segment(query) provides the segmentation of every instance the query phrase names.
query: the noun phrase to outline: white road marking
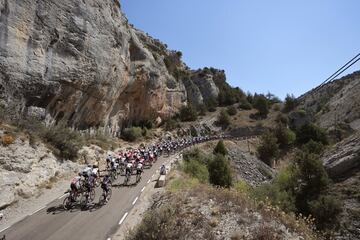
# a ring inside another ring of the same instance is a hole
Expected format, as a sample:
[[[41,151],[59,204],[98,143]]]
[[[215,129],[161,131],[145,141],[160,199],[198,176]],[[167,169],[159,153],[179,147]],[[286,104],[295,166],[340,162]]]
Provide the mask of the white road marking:
[[[33,215],[42,210],[47,206],[45,206],[41,208],[32,213],[31,215]]]
[[[119,222],[119,225],[121,225],[127,216],[128,214],[128,212],[126,212]]]
[[[150,183],[151,179],[150,179],[146,182],[149,183]]]
[[[9,226],[1,230],[0,231],[1,232],[2,232],[6,230],[12,226]]]
[[[107,240],[111,240],[111,238],[107,238]]]
[[[146,187],[144,186],[141,191],[142,193],[144,191]]]
[[[155,174],[154,175],[153,173],[152,178],[154,178]]]
[[[63,197],[67,195],[67,193],[63,195],[58,198],[58,199],[62,199]]]
[[[132,205],[134,205],[138,199],[138,197],[136,197],[132,203]]]

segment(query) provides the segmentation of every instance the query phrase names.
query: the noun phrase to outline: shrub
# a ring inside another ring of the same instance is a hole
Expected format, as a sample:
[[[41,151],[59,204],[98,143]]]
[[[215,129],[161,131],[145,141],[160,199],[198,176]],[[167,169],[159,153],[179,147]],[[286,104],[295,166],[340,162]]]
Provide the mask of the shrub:
[[[184,161],[189,161],[194,160],[206,165],[208,163],[208,159],[209,157],[204,154],[197,148],[194,149],[190,151],[186,151],[183,153],[183,157]]]
[[[267,183],[257,187],[252,191],[251,196],[256,199],[259,200],[266,202],[264,201],[270,201],[271,205],[277,206],[286,212],[291,212],[296,210],[295,205],[295,200],[293,195],[289,192],[280,189],[278,185],[274,184]]]
[[[122,132],[122,138],[127,141],[133,142],[142,137],[142,129],[139,127],[132,127],[130,128],[125,128]]]
[[[239,192],[248,194],[250,192],[251,188],[245,181],[237,181],[234,185],[234,189]]]
[[[294,95],[290,95],[288,93],[285,99],[285,103],[284,106],[283,111],[287,113],[295,109],[298,104],[298,100],[296,99]]]
[[[289,118],[286,115],[279,113],[276,118],[275,120],[279,125],[288,126],[289,122]]]
[[[205,116],[206,115],[207,109],[205,105],[203,103],[202,105],[198,106],[197,111],[198,109],[198,114],[201,116]]]
[[[298,130],[296,135],[298,136],[297,138],[297,142],[300,144],[305,144],[312,140],[316,142],[320,142],[325,145],[328,144],[328,139],[324,129],[321,128],[315,125],[315,124],[310,123],[304,125]]]
[[[269,112],[269,106],[268,101],[265,96],[261,95],[258,95],[254,100],[254,106],[258,111],[258,115],[261,117],[266,118]]]
[[[185,161],[183,167],[183,171],[193,177],[197,179],[202,183],[204,183],[208,182],[209,177],[209,173],[206,165],[196,160],[191,160],[189,161]]]
[[[278,156],[279,152],[279,147],[277,143],[277,139],[272,133],[268,132],[261,137],[261,143],[257,150],[259,158],[268,165],[271,166],[273,165],[273,160]]]
[[[166,120],[165,124],[164,127],[165,125],[165,130],[167,131],[171,131],[175,129],[180,127],[180,125],[178,121],[172,118],[171,118],[167,120]]]
[[[197,118],[197,113],[195,109],[190,105],[189,106],[185,106],[180,109],[180,113],[179,114],[180,120],[184,122],[187,121],[195,121]]]
[[[312,140],[309,141],[309,142],[302,146],[302,151],[309,153],[317,154],[319,155],[323,152],[325,148],[323,144],[319,142],[316,142]]]
[[[217,120],[217,124],[225,128],[230,125],[230,118],[228,114],[225,110],[222,110],[219,115]]]
[[[56,148],[55,150],[55,154],[62,158],[66,159],[75,160],[78,156],[78,152],[83,144],[83,139],[79,133],[68,128],[63,124],[59,124],[47,130],[45,134],[42,136],[45,140],[47,142]]]
[[[213,151],[214,155],[215,154],[227,155],[228,153],[228,152],[224,144],[223,140],[220,140],[217,144]]]
[[[250,110],[252,109],[252,105],[247,101],[249,100],[244,99],[246,100],[242,100],[239,105],[239,108],[245,110]]]
[[[15,141],[15,137],[14,136],[9,134],[6,134],[2,136],[2,144],[5,146],[7,146],[11,144]]]
[[[315,221],[317,228],[322,230],[325,229],[329,229],[335,226],[338,222],[338,217],[342,210],[341,202],[333,196],[326,195],[322,195],[317,199],[309,202],[309,207],[311,215],[315,218]]]
[[[280,125],[276,128],[275,133],[276,137],[281,148],[287,147],[295,143],[296,138],[296,134],[291,130],[286,127]]]
[[[207,98],[206,104],[205,102],[206,107],[209,112],[215,112],[216,110],[217,105],[218,107],[218,103],[216,99],[212,98],[208,99]]]
[[[233,116],[237,114],[237,110],[235,106],[232,105],[232,106],[227,107],[227,113],[231,116]]]
[[[209,174],[209,180],[211,184],[218,186],[225,187],[229,187],[232,185],[232,181],[231,170],[228,161],[223,155],[218,154],[209,162],[208,166]]]
[[[324,190],[325,190],[329,183],[329,179],[325,169],[318,155],[305,152],[298,152],[296,160],[298,171],[298,180],[299,184],[296,196],[296,203],[298,211],[303,213],[307,215],[309,212],[308,204],[307,204],[309,200],[314,199]]]

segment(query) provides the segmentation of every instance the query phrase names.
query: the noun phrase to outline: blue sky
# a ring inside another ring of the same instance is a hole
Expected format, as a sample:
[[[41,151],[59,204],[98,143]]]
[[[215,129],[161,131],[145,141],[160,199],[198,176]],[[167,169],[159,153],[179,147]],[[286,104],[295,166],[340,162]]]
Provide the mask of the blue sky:
[[[226,70],[228,82],[234,86],[238,86],[246,91],[264,93],[269,91],[283,98],[288,93],[292,93],[298,96],[319,84],[360,51],[360,0],[185,0],[120,0],[124,12],[132,24],[168,45],[170,49],[183,51],[183,59],[188,66],[194,69],[210,66]],[[360,69],[359,62],[346,72],[347,73]]]

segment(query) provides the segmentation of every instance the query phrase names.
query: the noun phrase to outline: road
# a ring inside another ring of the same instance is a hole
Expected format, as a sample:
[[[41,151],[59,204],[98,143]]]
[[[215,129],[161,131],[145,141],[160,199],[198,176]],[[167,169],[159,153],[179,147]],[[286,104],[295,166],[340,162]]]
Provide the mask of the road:
[[[150,181],[154,181],[158,175],[157,172],[162,164],[170,158],[160,157],[151,169],[145,169],[141,180],[138,184],[127,187],[121,186],[124,177],[121,177],[114,183],[112,197],[108,203],[104,206],[100,207],[95,206],[91,207],[87,210],[75,209],[71,211],[65,211],[62,207],[63,197],[52,202],[42,209],[29,216],[0,233],[1,238],[4,234],[7,240],[68,240],[77,239],[96,240],[107,239],[116,231],[118,227],[125,219],[128,213],[136,203],[138,198],[141,194],[142,190],[147,186]],[[102,191],[99,187],[96,192],[95,202],[97,203]],[[130,182],[135,183],[135,175],[132,175]]]

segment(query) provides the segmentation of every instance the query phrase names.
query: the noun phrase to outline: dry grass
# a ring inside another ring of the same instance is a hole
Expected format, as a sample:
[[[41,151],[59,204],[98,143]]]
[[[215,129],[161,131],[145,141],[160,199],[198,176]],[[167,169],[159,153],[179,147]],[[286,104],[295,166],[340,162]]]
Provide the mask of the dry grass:
[[[15,136],[14,136],[10,134],[6,134],[2,136],[1,141],[2,139],[2,144],[5,146],[7,146],[11,144],[13,144],[16,139]]]

